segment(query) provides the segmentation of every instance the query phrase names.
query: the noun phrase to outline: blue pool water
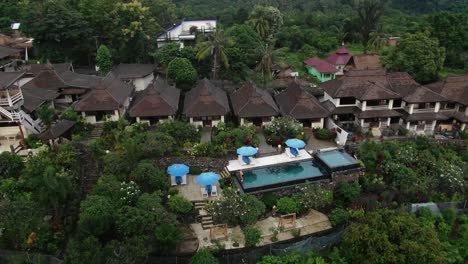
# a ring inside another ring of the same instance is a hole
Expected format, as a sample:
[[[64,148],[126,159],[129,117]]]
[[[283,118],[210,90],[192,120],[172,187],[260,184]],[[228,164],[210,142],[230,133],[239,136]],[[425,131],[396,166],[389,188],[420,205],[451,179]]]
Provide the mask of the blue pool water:
[[[243,182],[244,189],[248,189],[284,183],[294,181],[307,179],[317,177],[324,176],[325,172],[312,160],[295,163],[287,163],[281,165],[257,168],[250,170],[244,171]]]
[[[317,156],[320,159],[330,168],[333,168],[345,166],[356,164],[358,164],[358,162],[352,157],[348,154],[346,152],[337,150],[332,150],[334,151],[329,151],[318,153]]]

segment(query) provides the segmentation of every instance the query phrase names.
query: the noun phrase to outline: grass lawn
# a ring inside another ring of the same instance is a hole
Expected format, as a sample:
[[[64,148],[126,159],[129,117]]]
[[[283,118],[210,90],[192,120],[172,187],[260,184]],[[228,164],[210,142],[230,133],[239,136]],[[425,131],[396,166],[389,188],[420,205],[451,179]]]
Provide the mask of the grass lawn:
[[[442,78],[446,78],[449,75],[456,75],[467,74],[468,72],[468,70],[466,69],[458,69],[444,68],[439,72],[439,76]]]

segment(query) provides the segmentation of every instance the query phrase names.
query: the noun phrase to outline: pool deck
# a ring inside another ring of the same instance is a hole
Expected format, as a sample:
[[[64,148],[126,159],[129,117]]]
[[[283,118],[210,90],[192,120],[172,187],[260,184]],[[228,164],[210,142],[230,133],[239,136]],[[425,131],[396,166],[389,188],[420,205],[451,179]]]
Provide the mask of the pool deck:
[[[299,149],[299,156],[295,157],[291,157],[284,153],[277,155],[270,156],[254,159],[253,163],[248,165],[242,163],[238,160],[230,160],[227,169],[231,172],[249,169],[271,165],[298,161],[309,160],[313,158],[305,149]]]

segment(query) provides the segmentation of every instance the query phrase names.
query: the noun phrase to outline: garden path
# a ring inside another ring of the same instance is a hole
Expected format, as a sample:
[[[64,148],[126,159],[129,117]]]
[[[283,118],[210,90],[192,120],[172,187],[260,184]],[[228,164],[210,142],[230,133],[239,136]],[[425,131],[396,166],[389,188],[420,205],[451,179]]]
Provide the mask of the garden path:
[[[277,151],[277,150],[267,143],[266,138],[262,129],[258,129],[257,132],[257,134],[259,138],[259,151],[258,149],[259,154],[263,154],[276,153]]]
[[[307,144],[305,148],[308,151],[316,150],[321,149],[335,147],[337,147],[337,144],[335,142],[326,140],[322,140],[316,139],[312,131],[312,129],[305,129],[305,138],[307,138]]]
[[[296,219],[295,227],[284,230],[277,235],[277,242],[288,240],[295,237],[291,234],[291,229],[300,229],[300,236],[304,236],[319,232],[320,232],[333,228],[327,216],[319,211],[311,210],[308,214]],[[271,217],[258,221],[255,225],[262,233],[260,243],[256,246],[261,246],[275,243],[270,240],[273,235],[273,230],[279,226],[279,217]],[[240,226],[236,226],[228,229],[228,237],[218,242],[225,245],[225,249],[243,248],[245,239]],[[215,242],[210,239],[210,230],[202,228],[201,224],[196,223],[191,224],[191,228],[197,236],[199,241],[199,248],[215,248],[216,246]],[[238,242],[239,246],[234,248],[233,244],[234,242]]]
[[[211,142],[211,138],[212,128],[210,127],[203,127],[202,130],[201,138],[200,142],[203,143],[207,143]]]

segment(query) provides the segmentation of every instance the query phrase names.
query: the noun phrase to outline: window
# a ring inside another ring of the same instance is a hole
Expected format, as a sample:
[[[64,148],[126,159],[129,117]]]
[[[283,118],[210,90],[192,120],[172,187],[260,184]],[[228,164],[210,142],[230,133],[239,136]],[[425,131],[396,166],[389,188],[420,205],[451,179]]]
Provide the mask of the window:
[[[444,104],[444,109],[454,109],[455,107],[455,103],[448,103]]]
[[[356,99],[353,97],[345,97],[340,99],[340,104],[343,105],[354,105],[356,103]]]
[[[400,99],[396,99],[395,101],[394,99],[393,106],[393,107],[397,108],[402,106],[402,100]]]

